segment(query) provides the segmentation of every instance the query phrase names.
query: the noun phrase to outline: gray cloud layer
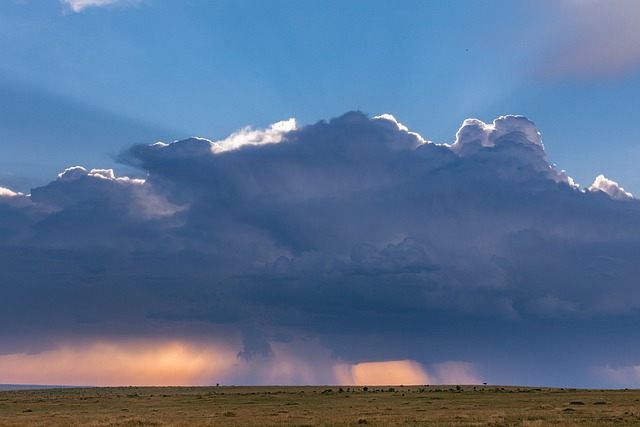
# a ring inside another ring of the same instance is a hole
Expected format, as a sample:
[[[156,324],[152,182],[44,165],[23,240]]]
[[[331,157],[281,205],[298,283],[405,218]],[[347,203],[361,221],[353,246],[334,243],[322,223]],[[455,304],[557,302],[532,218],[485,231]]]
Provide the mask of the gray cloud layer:
[[[612,181],[600,176],[588,191],[580,190],[566,174],[548,163],[537,128],[525,117],[505,116],[488,125],[477,120],[465,120],[452,146],[431,144],[387,116],[371,118],[355,111],[334,119],[295,129],[291,125],[274,126],[262,136],[246,131],[248,144],[242,145],[235,133],[232,150],[219,149],[226,143],[194,138],[168,144],[138,145],[120,154],[120,161],[149,172],[146,181],[115,177],[110,170],[67,169],[54,181],[25,195],[0,189],[0,268],[2,281],[0,353],[37,352],[53,346],[57,340],[91,336],[187,336],[204,341],[213,329],[240,332],[244,347],[237,357],[243,360],[269,359],[274,344],[306,337],[317,340],[343,361],[413,360],[428,363],[459,359],[476,363],[490,380],[508,382],[587,385],[608,384],[607,379],[588,377],[589,369],[610,365],[622,369],[640,362],[639,346],[629,340],[638,320],[640,263],[640,203]]]

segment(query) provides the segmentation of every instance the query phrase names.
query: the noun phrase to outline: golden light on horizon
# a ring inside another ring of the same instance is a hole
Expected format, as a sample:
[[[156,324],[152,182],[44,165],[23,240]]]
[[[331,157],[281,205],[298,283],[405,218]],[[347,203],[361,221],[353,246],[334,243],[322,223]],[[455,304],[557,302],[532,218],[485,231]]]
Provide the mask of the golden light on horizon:
[[[411,385],[430,384],[429,376],[420,363],[412,360],[400,360],[398,361],[389,361],[360,363],[352,365],[337,365],[335,370],[336,378],[340,384],[349,385]]]
[[[237,349],[230,345],[198,345],[177,340],[165,341],[107,342],[101,341],[88,344],[62,346],[54,349],[35,354],[24,353],[0,355],[0,377],[4,383],[103,386],[134,385],[163,386],[180,385],[206,385],[220,381],[215,378],[223,377],[236,362]]]
[[[21,353],[0,355],[0,382],[10,384],[66,385],[73,386],[201,386],[218,384],[255,385],[305,385],[334,384],[359,386],[370,385],[414,385],[444,383],[455,384],[474,384],[481,383],[472,363],[449,361],[429,366],[429,371],[416,360],[381,361],[352,364],[337,359],[330,350],[314,339],[295,339],[288,342],[270,342],[272,353],[248,358],[238,357],[242,344],[232,339],[219,338],[214,342],[202,342],[177,339],[154,339],[98,340],[89,342],[69,343],[38,353]]]

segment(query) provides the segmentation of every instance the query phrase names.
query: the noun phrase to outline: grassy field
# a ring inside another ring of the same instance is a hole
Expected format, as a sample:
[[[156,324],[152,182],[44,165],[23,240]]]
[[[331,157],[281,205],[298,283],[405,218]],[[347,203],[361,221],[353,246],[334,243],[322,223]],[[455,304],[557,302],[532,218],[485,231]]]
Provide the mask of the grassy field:
[[[327,386],[323,387],[138,387],[0,391],[0,426],[274,426],[281,425],[304,426],[348,426],[363,425],[386,426],[409,425],[450,426],[535,426],[558,425],[614,426],[640,425],[640,390],[595,390],[478,386],[354,387]]]

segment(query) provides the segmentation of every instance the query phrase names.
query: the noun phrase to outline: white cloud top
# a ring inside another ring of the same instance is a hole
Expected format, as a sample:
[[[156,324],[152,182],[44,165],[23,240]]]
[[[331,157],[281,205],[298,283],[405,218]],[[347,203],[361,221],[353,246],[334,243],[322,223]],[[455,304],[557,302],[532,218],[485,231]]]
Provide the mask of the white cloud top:
[[[391,129],[395,130],[399,130],[407,134],[408,138],[403,139],[402,141],[406,146],[402,148],[414,148],[421,144],[428,142],[419,134],[415,132],[411,132],[407,127],[398,121],[396,119],[393,115],[389,114],[383,114],[372,118],[381,123],[387,123],[391,125]]]
[[[631,193],[627,192],[620,186],[616,182],[611,180],[607,178],[602,174],[597,177],[592,185],[587,189],[592,192],[601,191],[605,193],[610,197],[615,200],[632,200],[633,196]]]
[[[464,155],[470,152],[475,152],[484,147],[494,147],[497,140],[508,135],[513,140],[517,135],[517,142],[524,144],[534,144],[542,150],[541,153],[544,153],[544,146],[542,142],[541,136],[533,122],[522,116],[507,115],[494,120],[492,124],[487,124],[477,119],[466,119],[457,133],[455,142],[451,147],[453,151],[460,155]]]
[[[296,120],[292,118],[272,124],[267,129],[261,130],[254,130],[250,127],[246,127],[240,130],[235,132],[224,140],[217,141],[212,143],[212,151],[215,153],[221,153],[226,151],[235,150],[241,147],[249,145],[255,146],[267,144],[271,144],[281,142],[285,134],[294,130],[297,128]]]
[[[80,12],[87,8],[96,7],[116,5],[129,5],[138,3],[142,0],[60,0],[62,4],[67,6],[74,12]]]
[[[88,174],[87,170],[81,166],[76,166],[65,169],[65,171],[57,175],[57,180],[61,182],[69,182],[74,181]]]
[[[0,187],[0,197],[14,197],[22,193],[19,193],[13,192],[12,190],[2,187]]]

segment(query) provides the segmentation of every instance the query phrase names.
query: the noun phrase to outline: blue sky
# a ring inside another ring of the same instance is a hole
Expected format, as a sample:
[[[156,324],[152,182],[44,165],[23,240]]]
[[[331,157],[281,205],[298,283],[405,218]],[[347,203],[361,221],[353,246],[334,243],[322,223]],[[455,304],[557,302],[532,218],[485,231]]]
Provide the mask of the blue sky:
[[[21,191],[44,184],[67,166],[114,167],[113,156],[132,143],[167,142],[195,135],[217,140],[244,126],[262,127],[292,117],[307,125],[356,109],[372,115],[391,113],[412,130],[435,142],[452,142],[463,119],[474,117],[488,121],[505,114],[524,114],[537,124],[552,160],[585,187],[601,172],[631,190],[640,191],[640,179],[634,169],[640,150],[634,127],[640,89],[638,34],[634,28],[639,10],[632,1],[601,2],[584,0],[520,2],[502,1],[395,2],[375,1],[204,1],[178,2],[158,0],[106,2],[6,1],[0,5],[0,46],[3,53],[0,62],[2,166],[0,184]]]
[[[127,385],[242,384],[370,384],[483,383],[587,387],[640,387],[640,345],[636,340],[640,309],[640,212],[639,144],[635,118],[640,108],[640,3],[631,0],[487,1],[328,1],[6,0],[0,7],[0,312],[0,383]]]

